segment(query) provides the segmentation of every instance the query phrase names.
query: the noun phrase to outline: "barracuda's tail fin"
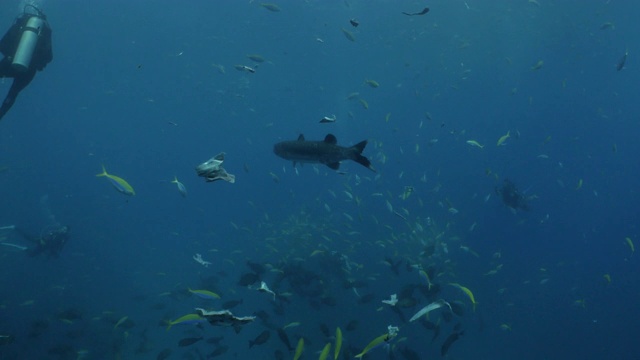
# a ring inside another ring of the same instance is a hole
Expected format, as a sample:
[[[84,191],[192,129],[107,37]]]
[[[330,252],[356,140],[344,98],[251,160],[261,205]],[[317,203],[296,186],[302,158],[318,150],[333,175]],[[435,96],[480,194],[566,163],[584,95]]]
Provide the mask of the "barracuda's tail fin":
[[[353,155],[352,160],[353,160],[362,165],[375,172],[375,168],[371,165],[371,161],[367,158],[361,154],[366,146],[367,144],[367,140],[364,140],[351,147],[353,151]]]

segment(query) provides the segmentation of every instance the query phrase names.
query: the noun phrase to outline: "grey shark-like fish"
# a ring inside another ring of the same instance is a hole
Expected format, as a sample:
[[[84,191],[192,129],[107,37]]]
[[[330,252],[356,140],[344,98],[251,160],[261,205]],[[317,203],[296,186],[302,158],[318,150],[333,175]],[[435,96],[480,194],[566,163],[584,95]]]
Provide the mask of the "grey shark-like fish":
[[[294,161],[294,167],[296,163],[320,163],[325,165],[334,170],[338,170],[342,160],[352,160],[362,165],[375,172],[374,168],[371,164],[370,160],[361,154],[367,144],[366,140],[362,141],[351,147],[345,147],[337,145],[337,138],[332,134],[328,134],[323,141],[307,141],[301,133],[296,141],[286,141],[280,142],[274,145],[274,153],[278,156],[284,159]]]

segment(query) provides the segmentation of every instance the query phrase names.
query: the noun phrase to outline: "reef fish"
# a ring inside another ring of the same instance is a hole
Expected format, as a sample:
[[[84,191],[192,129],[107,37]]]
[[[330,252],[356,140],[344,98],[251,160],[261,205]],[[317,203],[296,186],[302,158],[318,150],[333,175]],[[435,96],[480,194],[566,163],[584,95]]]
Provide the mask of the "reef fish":
[[[132,196],[136,194],[132,186],[128,182],[123,179],[119,177],[114,175],[108,174],[103,164],[102,169],[102,173],[96,175],[96,177],[106,177],[114,187],[118,191],[126,195]]]

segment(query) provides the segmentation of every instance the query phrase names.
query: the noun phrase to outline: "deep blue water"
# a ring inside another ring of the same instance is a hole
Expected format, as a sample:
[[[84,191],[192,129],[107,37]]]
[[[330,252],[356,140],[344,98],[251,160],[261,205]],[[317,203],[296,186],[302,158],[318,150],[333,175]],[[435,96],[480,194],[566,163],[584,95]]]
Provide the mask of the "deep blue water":
[[[54,61],[25,89],[0,124],[0,226],[13,225],[34,236],[56,224],[70,225],[72,236],[58,258],[31,257],[11,246],[0,246],[0,359],[156,359],[162,350],[170,349],[169,359],[201,359],[225,345],[229,350],[218,358],[273,359],[277,350],[293,358],[274,330],[295,321],[301,324],[286,331],[294,347],[301,336],[306,340],[302,359],[315,359],[339,326],[345,335],[341,358],[352,358],[390,325],[401,327],[388,349],[375,348],[364,359],[409,359],[407,348],[423,359],[441,358],[441,346],[450,333],[465,331],[444,356],[451,359],[638,359],[639,260],[624,238],[640,246],[638,176],[639,132],[637,43],[640,36],[635,2],[614,0],[462,1],[276,1],[281,11],[271,12],[255,1],[66,1],[39,2],[53,29]],[[296,139],[301,132],[309,140],[320,140],[332,132],[344,147],[369,139],[363,154],[372,160],[376,173],[347,160],[338,173],[319,163],[296,167],[272,154],[273,143]],[[231,327],[177,325],[166,332],[165,322],[193,312],[196,307],[220,310],[224,301],[243,299],[233,314],[262,316],[236,334]],[[236,183],[206,183],[193,168],[220,152],[226,152],[225,169],[236,176]],[[405,319],[440,297],[465,309],[462,314],[436,309],[429,317],[441,334]],[[530,211],[511,211],[494,191],[508,177],[528,199]],[[278,294],[278,300],[237,283],[249,271],[247,260],[267,267],[261,278]],[[432,281],[441,290],[429,296],[415,289],[395,311],[380,301],[426,283],[417,268],[432,269]],[[137,194],[130,197],[116,192],[105,178],[96,178],[102,167],[131,183]],[[9,27],[22,9],[21,1],[4,1],[0,7],[0,27]],[[222,299],[208,302],[189,295],[187,288],[214,290]],[[31,246],[17,231],[3,230],[0,235],[3,243]],[[265,344],[248,348],[247,343],[267,328],[272,336]],[[474,292],[475,312],[468,296],[449,283],[459,283]],[[184,199],[170,181],[176,176],[188,188]],[[179,339],[202,336],[205,340],[179,348]],[[213,264],[206,268],[191,259],[197,252]],[[627,49],[629,54],[624,68],[617,72],[616,65]],[[0,97],[8,90],[12,79],[1,79]],[[337,115],[336,123],[320,124],[322,116]],[[233,65],[255,66],[255,73],[239,71]],[[423,16],[403,16],[427,7],[431,10]],[[266,61],[256,64],[248,55],[260,54]],[[347,255],[351,270],[335,259]],[[415,189],[407,199],[400,198],[407,186]],[[508,131],[511,135],[501,147],[495,144]],[[402,262],[396,275],[388,262]],[[219,346],[204,341],[222,335]],[[351,32],[356,41],[349,41],[341,29]],[[366,79],[376,80],[380,87],[367,86]],[[431,244],[434,254],[420,253]],[[483,148],[466,143],[475,139]]]

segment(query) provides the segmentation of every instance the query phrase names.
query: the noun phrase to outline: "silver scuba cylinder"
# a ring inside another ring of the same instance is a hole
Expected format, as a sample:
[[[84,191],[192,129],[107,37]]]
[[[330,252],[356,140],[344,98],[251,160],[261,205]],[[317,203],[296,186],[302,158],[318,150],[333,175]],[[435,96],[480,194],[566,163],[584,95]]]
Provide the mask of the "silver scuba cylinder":
[[[33,54],[35,50],[41,30],[44,24],[44,20],[37,16],[32,16],[27,22],[18,45],[12,62],[12,66],[16,71],[23,72],[27,71],[31,62]]]

